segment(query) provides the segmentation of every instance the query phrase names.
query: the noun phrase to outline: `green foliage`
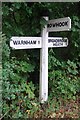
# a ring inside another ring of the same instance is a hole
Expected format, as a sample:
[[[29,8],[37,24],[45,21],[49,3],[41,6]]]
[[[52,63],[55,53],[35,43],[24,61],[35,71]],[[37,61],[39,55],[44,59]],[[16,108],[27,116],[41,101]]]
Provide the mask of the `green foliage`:
[[[49,74],[49,82],[50,92],[49,90],[51,98],[53,96],[57,98],[58,100],[60,97],[60,96],[64,98],[65,99],[73,99],[71,98],[75,99],[75,95],[78,91],[79,90],[79,86],[80,78],[78,76],[79,74],[77,68],[78,68],[76,63],[72,61],[69,60],[65,62],[62,62],[57,59],[55,58],[57,57],[53,57],[53,53],[51,56],[52,50],[50,50],[49,53],[50,53],[49,62],[49,71],[50,69]]]
[[[13,115],[17,117],[19,115],[20,118],[23,114],[23,113],[25,110],[30,109],[30,107],[35,98],[35,93],[34,95],[35,88],[32,82],[30,81],[29,83],[28,79],[29,77],[28,73],[33,71],[34,70],[34,66],[29,63],[28,63],[24,61],[20,61],[20,62],[16,60],[17,59],[12,57],[10,60],[10,50],[8,44],[6,43],[7,39],[5,36],[6,35],[2,35],[3,44],[2,48],[3,46],[3,69],[2,73],[3,79],[3,114],[5,114],[8,110],[8,112],[13,110],[14,111],[10,113]],[[26,109],[23,111],[23,106]],[[18,113],[16,113],[16,116],[15,113],[15,111],[18,111]],[[9,112],[7,115],[8,118],[9,114]],[[22,106],[21,110],[20,107],[20,106]],[[21,101],[23,102],[20,102]]]
[[[2,38],[2,62],[3,68],[2,72],[3,82],[3,113],[6,117],[21,118],[43,117],[51,116],[52,112],[53,112],[59,109],[59,104],[61,104],[56,101],[62,98],[65,100],[68,99],[75,99],[77,92],[80,92],[80,87],[79,89],[80,83],[80,34],[80,17],[78,9],[78,3],[50,3],[44,2],[40,3],[34,2],[30,3],[26,2],[26,3],[17,2],[13,3],[9,2],[7,3],[3,3],[2,6],[2,13],[3,21],[2,25],[3,31],[4,34],[0,34]],[[53,19],[58,18],[65,17],[65,15],[70,17],[72,22],[72,27],[71,31],[62,32],[54,33],[49,33],[49,36],[56,36],[68,37],[69,41],[69,44],[67,48],[53,48],[55,49],[50,48],[49,51],[49,98],[48,105],[46,108],[43,104],[44,108],[43,111],[37,97],[39,93],[38,87],[36,87],[40,85],[38,84],[39,74],[38,76],[39,71],[40,55],[39,57],[40,52],[38,49],[34,50],[12,50],[9,45],[11,36],[41,36],[41,30],[47,22],[41,17],[45,15],[43,14],[49,14],[49,19]]]

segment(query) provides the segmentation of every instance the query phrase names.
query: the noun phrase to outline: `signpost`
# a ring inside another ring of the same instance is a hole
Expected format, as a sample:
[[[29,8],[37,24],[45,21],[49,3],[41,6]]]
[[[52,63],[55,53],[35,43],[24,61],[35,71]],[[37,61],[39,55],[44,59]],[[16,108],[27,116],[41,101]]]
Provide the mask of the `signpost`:
[[[68,17],[64,17],[66,18],[61,18],[57,19],[49,20],[47,26],[47,31],[50,32],[64,31],[67,31],[71,29],[71,19]]]
[[[14,49],[27,49],[42,48],[43,47],[42,44],[43,46],[42,39],[41,37],[12,37],[10,42],[10,46]],[[67,47],[68,45],[68,39],[67,38],[57,37],[47,37],[46,40],[47,38],[46,43],[47,41],[46,45],[48,48],[51,47]]]
[[[39,99],[41,103],[45,103],[43,102],[47,101],[48,97],[48,48],[53,47],[67,47],[68,45],[68,40],[67,38],[57,37],[48,37],[48,32],[64,31],[70,30],[71,28],[71,19],[69,17],[52,20],[50,20],[48,21],[48,17],[43,17],[49,22],[47,23],[49,24],[45,25],[42,31],[42,36],[40,37],[12,37],[10,43],[10,47],[12,47],[14,49],[29,49],[40,48],[40,86]]]
[[[48,48],[47,44],[48,42],[48,38],[47,25],[45,25],[42,31],[42,49],[40,51],[40,84],[39,97],[39,101],[40,99],[41,103],[45,103],[43,102],[47,101],[48,97]],[[46,21],[47,19],[48,21],[48,17],[44,17]]]
[[[14,49],[28,49],[37,48],[41,48],[41,37],[12,37],[10,42],[10,46]]]
[[[48,47],[67,47],[68,45],[68,39],[67,38],[57,37],[49,37],[48,40]]]

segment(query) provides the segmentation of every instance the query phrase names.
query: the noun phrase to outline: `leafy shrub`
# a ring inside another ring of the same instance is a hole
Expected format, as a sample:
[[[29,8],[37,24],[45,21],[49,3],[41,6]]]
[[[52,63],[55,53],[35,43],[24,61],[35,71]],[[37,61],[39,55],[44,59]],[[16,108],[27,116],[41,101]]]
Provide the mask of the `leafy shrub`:
[[[4,34],[0,35],[2,36],[3,45],[2,54],[3,69],[2,73],[3,77],[3,114],[7,117],[21,118],[24,117],[37,117],[38,115],[41,117],[47,117],[48,113],[55,111],[55,109],[58,109],[58,103],[54,102],[54,98],[58,99],[62,97],[62,98],[67,99],[75,99],[75,97],[76,93],[80,91],[80,56],[80,18],[79,14],[77,10],[78,6],[78,3],[59,3],[61,4],[56,3],[52,4],[52,3],[21,3],[13,3],[7,2],[9,3],[3,3],[2,6],[3,27],[3,33],[5,33],[7,37],[7,39]],[[17,51],[9,49],[9,44],[11,36],[40,36],[41,34],[41,28],[45,26],[44,25],[46,22],[42,17],[46,10],[50,13],[49,15],[49,19],[63,17],[66,15],[70,16],[72,23],[72,27],[71,32],[50,33],[49,35],[52,36],[59,36],[68,37],[69,41],[69,44],[67,48],[58,48],[49,49],[49,99],[48,103],[49,105],[48,109],[44,106],[47,110],[42,110],[39,102],[35,93],[39,93],[38,88],[32,83],[38,83],[38,79],[37,81],[39,70],[39,50],[15,50]],[[53,108],[53,101],[54,103],[56,108]],[[46,115],[44,115],[45,113],[46,111]]]
[[[53,56],[54,52],[52,55],[52,50],[48,53],[50,53],[49,62],[49,71],[50,69],[49,74],[49,85],[50,89],[49,87],[50,93],[51,98],[53,96],[57,98],[62,97],[65,99],[73,99],[71,98],[75,99],[75,96],[79,89],[79,84],[80,78],[78,77],[79,73],[77,69],[78,68],[76,63],[69,60],[66,62],[65,61],[63,62],[60,61]]]
[[[32,108],[32,104],[34,100],[35,102],[35,95],[34,93],[35,89],[34,85],[30,80],[28,81],[29,76],[28,73],[33,71],[34,70],[34,66],[29,63],[28,63],[24,61],[17,61],[15,57],[14,59],[13,56],[10,60],[10,51],[9,47],[7,43],[7,39],[4,34],[3,39],[3,69],[2,73],[3,79],[3,114],[7,113],[7,117],[8,117],[10,113],[11,116],[18,117],[22,117],[24,112],[27,110],[30,110]]]

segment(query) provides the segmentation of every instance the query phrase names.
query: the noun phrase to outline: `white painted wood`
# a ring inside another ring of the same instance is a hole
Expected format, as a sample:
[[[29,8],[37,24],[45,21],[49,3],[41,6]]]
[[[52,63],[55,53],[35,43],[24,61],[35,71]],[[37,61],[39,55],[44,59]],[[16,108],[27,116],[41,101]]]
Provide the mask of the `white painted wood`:
[[[51,47],[67,47],[68,45],[68,38],[56,37],[48,37],[48,48]]]
[[[40,82],[39,95],[39,99],[41,103],[45,103],[43,102],[47,101],[48,97],[48,47],[67,47],[68,43],[68,39],[66,38],[62,39],[64,38],[58,37],[48,37],[48,32],[52,32],[61,31],[70,30],[71,28],[71,19],[69,17],[52,20],[50,20],[48,21],[48,19],[48,17],[43,17],[45,18],[48,22],[48,23],[49,27],[46,24],[42,31],[42,37],[12,37],[10,43],[10,47],[12,47],[14,49],[26,49],[41,48],[40,51]],[[55,24],[54,26],[52,25]]]
[[[47,26],[46,24],[42,31],[42,49],[40,51],[40,91],[39,95],[40,93],[39,98],[40,102],[43,103],[46,101],[47,101],[48,97],[48,45],[47,47],[48,41],[48,37]],[[43,17],[47,20],[48,20],[48,17]]]
[[[71,29],[71,19],[68,17],[64,17],[66,18],[61,18],[57,19],[49,20],[47,26],[47,31],[50,32],[64,31],[67,31]]]
[[[10,43],[10,47],[12,47],[14,49],[28,49],[37,48],[41,48],[41,37],[12,37]]]
[[[38,48],[42,48],[42,38],[40,37],[12,37],[10,43],[10,47],[12,47],[14,49],[29,49]],[[48,37],[47,41],[48,40],[47,48],[48,47],[67,47],[68,45],[68,39],[67,38],[57,37]]]

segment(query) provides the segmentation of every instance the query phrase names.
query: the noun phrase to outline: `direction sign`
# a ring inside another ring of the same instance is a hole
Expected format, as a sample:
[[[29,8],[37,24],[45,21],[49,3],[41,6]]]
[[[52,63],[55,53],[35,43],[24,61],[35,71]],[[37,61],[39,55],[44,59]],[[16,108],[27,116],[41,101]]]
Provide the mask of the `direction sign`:
[[[12,37],[10,43],[10,47],[12,47],[14,49],[29,49],[38,48],[42,48],[42,38],[40,37]],[[68,39],[67,38],[57,37],[48,37],[47,40],[47,47],[67,47],[68,45]]]
[[[49,22],[47,23],[49,24],[45,25],[42,31],[42,37],[12,37],[10,43],[10,47],[12,47],[14,49],[26,49],[41,48],[40,51],[40,85],[39,92],[40,90],[39,95],[40,93],[39,98],[41,103],[45,103],[43,102],[47,101],[48,97],[48,47],[66,47],[68,44],[68,40],[67,38],[57,37],[48,37],[48,32],[52,32],[61,31],[70,30],[71,26],[71,19],[69,17],[52,20],[50,20],[48,21],[48,18],[49,17],[43,17],[46,18],[44,19]]]
[[[47,26],[47,31],[50,32],[63,31],[67,31],[71,29],[71,19],[68,17],[64,17],[66,18],[61,18],[57,19],[49,20]]]
[[[57,37],[49,37],[48,40],[48,47],[67,47],[68,45],[68,39],[67,38]]]
[[[10,43],[10,47],[12,47],[14,49],[24,49],[37,48],[41,48],[41,37],[12,37]]]

